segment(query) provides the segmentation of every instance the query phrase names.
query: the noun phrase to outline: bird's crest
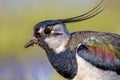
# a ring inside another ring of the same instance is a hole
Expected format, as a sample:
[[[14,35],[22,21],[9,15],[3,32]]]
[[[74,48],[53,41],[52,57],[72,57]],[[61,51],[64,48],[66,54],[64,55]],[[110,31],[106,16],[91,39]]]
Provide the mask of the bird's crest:
[[[63,19],[58,20],[64,23],[78,22],[86,20],[91,18],[102,12],[104,9],[102,5],[104,1],[104,0],[101,1],[101,2],[92,9],[89,11],[81,15],[75,17],[64,19]]]

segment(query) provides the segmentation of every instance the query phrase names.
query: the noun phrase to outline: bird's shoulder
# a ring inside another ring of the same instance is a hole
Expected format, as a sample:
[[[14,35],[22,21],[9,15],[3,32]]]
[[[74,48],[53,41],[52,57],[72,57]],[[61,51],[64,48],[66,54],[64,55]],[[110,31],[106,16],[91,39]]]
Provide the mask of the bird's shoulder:
[[[107,44],[111,44],[113,46],[118,48],[119,50],[120,48],[119,49],[120,45],[120,35],[113,33],[104,32],[92,31],[77,31],[79,32],[75,32],[71,33],[71,42],[70,46],[71,48],[75,48],[75,47],[79,45],[77,44],[84,43],[89,44],[90,46],[90,42],[92,44],[93,43],[94,44],[96,42],[100,43],[105,44],[106,43]],[[98,45],[97,43],[95,44]]]
[[[78,44],[82,42],[86,39],[93,36],[100,34],[102,32],[99,33],[95,31],[77,31],[79,32],[75,32],[71,33],[71,42],[70,46],[71,48],[75,48]]]

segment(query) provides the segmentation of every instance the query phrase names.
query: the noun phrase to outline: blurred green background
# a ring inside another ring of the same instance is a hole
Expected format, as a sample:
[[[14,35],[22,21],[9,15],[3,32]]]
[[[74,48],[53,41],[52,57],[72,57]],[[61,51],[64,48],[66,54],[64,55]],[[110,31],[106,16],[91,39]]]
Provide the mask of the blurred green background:
[[[46,55],[42,49],[37,46],[31,47],[27,49],[24,49],[24,44],[31,38],[33,31],[33,26],[37,23],[44,20],[53,19],[60,19],[72,17],[79,15],[88,11],[91,9],[101,1],[99,0],[0,0],[0,80],[63,80],[52,67],[47,58]],[[67,24],[67,29],[71,32],[82,30],[89,30],[100,31],[116,33],[120,34],[120,0],[105,0],[105,5],[109,6],[100,14],[93,18],[86,21],[81,22],[77,23]]]

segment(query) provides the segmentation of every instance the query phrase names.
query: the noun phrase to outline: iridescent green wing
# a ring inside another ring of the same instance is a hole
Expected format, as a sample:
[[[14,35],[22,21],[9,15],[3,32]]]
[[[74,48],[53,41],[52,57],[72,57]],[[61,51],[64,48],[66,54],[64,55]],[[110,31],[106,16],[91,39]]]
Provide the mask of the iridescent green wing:
[[[89,62],[98,67],[102,69],[111,70],[113,70],[117,72],[120,70],[120,36],[116,34],[104,33],[96,33],[95,35],[91,36],[90,36],[86,38],[80,43],[78,47],[77,52],[79,55],[80,56]]]

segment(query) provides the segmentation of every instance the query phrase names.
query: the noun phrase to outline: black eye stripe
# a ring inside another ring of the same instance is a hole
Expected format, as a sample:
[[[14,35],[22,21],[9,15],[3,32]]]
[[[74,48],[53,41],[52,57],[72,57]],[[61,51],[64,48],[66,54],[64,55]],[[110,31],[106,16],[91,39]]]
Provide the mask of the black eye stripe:
[[[35,35],[35,37],[40,37],[42,35],[40,33],[36,32]]]

